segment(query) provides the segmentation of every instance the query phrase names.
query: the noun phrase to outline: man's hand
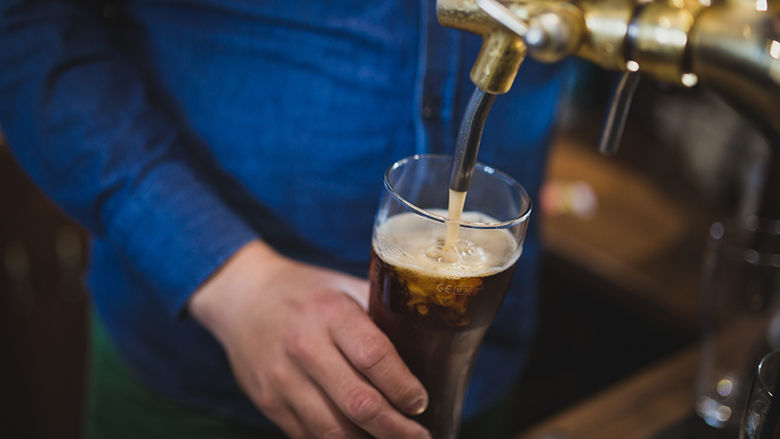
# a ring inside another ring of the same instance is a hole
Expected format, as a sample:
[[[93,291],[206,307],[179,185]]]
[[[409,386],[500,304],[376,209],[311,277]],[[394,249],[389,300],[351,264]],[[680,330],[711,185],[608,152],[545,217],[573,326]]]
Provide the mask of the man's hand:
[[[244,246],[206,283],[192,297],[189,308],[194,317],[215,335],[226,351],[238,382],[260,410],[293,438],[315,437],[340,438],[364,437],[366,431],[376,438],[430,438],[425,428],[401,414],[420,414],[427,406],[427,395],[421,383],[411,374],[388,339],[367,316],[368,282],[336,272],[296,262],[280,256],[263,243],[255,241]]]

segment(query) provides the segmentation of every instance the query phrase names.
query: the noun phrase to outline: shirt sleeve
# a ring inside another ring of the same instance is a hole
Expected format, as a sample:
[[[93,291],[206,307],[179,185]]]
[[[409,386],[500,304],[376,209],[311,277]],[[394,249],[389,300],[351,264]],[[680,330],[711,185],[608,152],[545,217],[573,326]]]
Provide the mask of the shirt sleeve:
[[[137,67],[124,56],[101,16],[89,8],[67,2],[22,1],[0,0],[0,124],[14,156],[32,178],[59,206],[93,233],[111,244],[132,271],[154,290],[173,316],[183,309],[192,292],[238,249],[257,235],[223,200],[193,160],[196,143],[181,122],[159,102]]]

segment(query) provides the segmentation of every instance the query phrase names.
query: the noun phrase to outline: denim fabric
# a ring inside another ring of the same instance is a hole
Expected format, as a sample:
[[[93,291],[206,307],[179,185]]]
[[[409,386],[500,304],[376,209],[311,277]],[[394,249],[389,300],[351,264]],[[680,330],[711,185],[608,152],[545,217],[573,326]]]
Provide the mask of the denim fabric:
[[[182,312],[191,293],[241,245],[258,236],[290,257],[362,276],[366,275],[372,223],[384,171],[392,162],[415,152],[451,152],[459,119],[472,87],[467,76],[480,42],[476,37],[440,27],[435,19],[435,1],[167,0],[129,0],[105,6],[95,1],[0,1],[0,123],[17,160],[48,195],[92,233],[93,250],[88,280],[98,314],[124,360],[148,386],[183,404],[256,425],[268,424],[236,386],[224,354],[212,336]],[[525,61],[512,92],[498,98],[487,124],[480,160],[518,178],[535,200],[543,173],[545,150],[564,76],[562,68]],[[539,244],[533,220],[515,281],[480,355],[467,401],[466,418],[499,398],[522,367],[534,324],[534,285]]]

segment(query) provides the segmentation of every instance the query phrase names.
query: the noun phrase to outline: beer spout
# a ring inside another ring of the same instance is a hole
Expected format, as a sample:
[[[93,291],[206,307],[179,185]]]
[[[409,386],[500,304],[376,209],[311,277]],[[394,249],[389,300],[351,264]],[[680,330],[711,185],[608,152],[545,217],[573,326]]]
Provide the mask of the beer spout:
[[[484,126],[493,103],[496,97],[494,94],[488,93],[478,88],[475,88],[468,102],[457,137],[449,184],[450,189],[457,192],[467,192],[470,187]]]
[[[632,66],[657,79],[690,87],[698,82],[716,91],[759,127],[775,148],[775,153],[780,153],[780,35],[780,0],[461,0],[437,0],[437,17],[442,25],[468,31],[482,36],[483,42],[470,74],[471,80],[482,91],[492,94],[501,94],[508,91],[526,55],[545,62],[554,62],[570,55],[587,59],[606,69],[626,72]],[[608,117],[603,148],[613,152],[624,111],[616,111]],[[626,76],[623,92],[615,95],[613,110],[625,110],[630,99],[632,76]]]
[[[613,155],[617,152],[624,128],[631,102],[639,80],[639,73],[630,71],[622,74],[614,90],[605,119],[601,135],[598,146],[598,150],[605,155]]]

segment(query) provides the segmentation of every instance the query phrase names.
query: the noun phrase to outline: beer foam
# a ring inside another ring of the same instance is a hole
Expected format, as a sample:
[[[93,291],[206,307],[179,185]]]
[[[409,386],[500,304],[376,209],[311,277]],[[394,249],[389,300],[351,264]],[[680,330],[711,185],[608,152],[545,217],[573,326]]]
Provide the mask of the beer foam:
[[[453,278],[468,277],[485,277],[502,271],[513,265],[520,255],[521,249],[508,229],[482,229],[460,228],[458,241],[456,245],[460,256],[455,260],[435,256],[436,250],[440,251],[444,244],[446,229],[445,224],[409,212],[392,216],[376,228],[373,245],[375,252],[386,262],[397,267],[416,271],[428,276]],[[474,211],[464,211],[461,218],[462,222],[486,224],[497,223],[495,219],[483,213]],[[440,209],[430,209],[431,213],[446,218],[447,211]]]

